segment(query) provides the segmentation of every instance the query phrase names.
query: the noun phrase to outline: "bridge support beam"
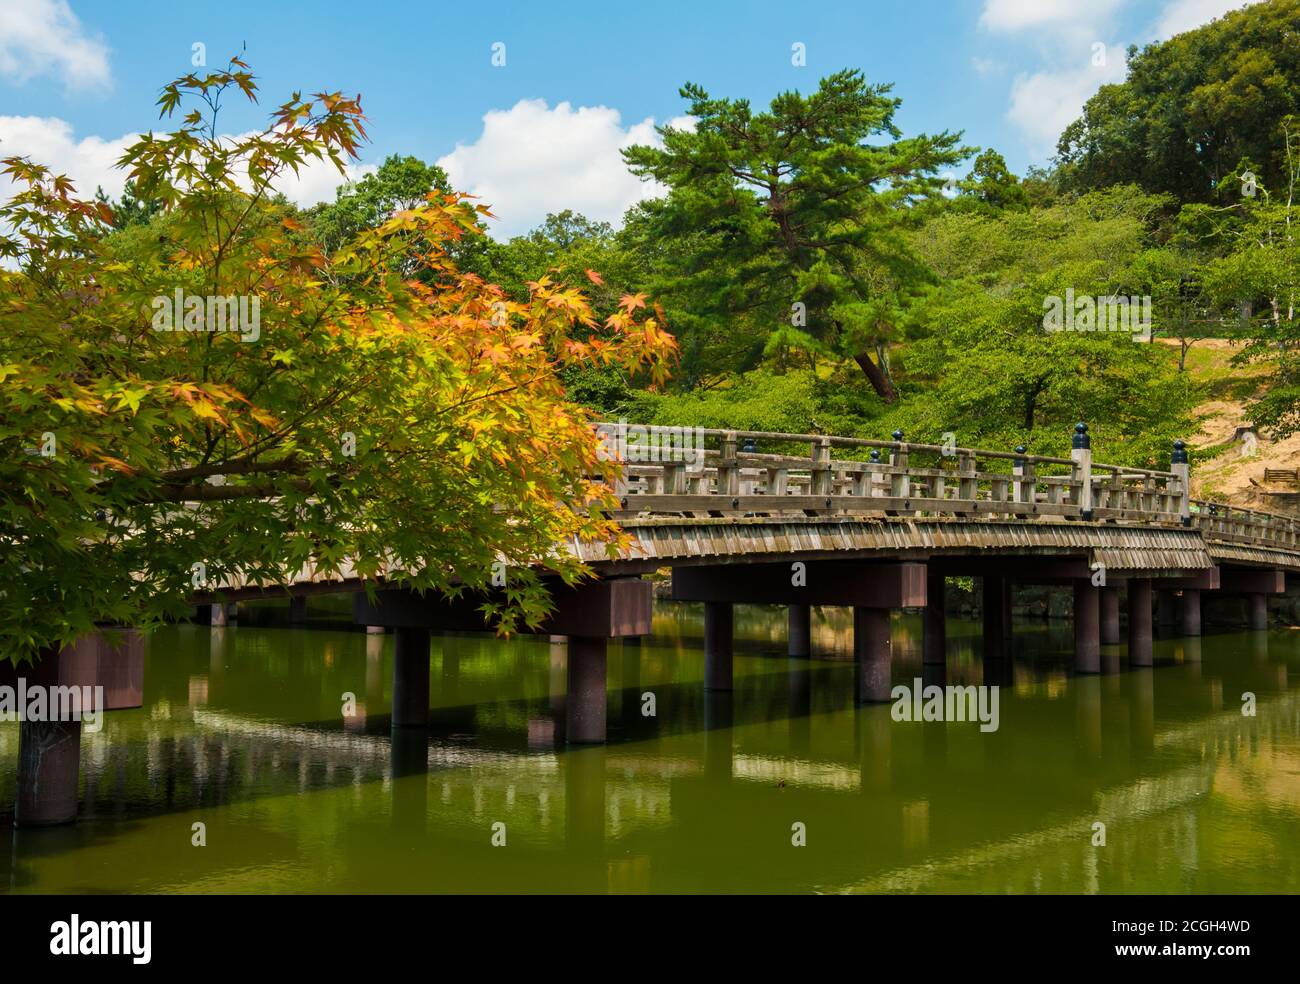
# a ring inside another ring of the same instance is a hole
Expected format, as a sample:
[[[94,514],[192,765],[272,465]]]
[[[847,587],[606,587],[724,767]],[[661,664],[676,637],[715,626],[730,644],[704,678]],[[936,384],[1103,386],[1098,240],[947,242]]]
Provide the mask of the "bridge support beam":
[[[306,621],[307,600],[306,596],[296,595],[289,598],[289,621],[291,625],[303,625]]]
[[[1128,612],[1129,662],[1130,666],[1143,667],[1152,665],[1152,586],[1150,578],[1135,578],[1127,581],[1128,595]]]
[[[788,656],[795,658],[806,658],[811,656],[811,605],[805,604],[791,604],[788,608]]]
[[[44,688],[48,696],[54,688],[74,688],[81,694],[101,688],[99,710],[108,711],[143,706],[143,637],[135,630],[103,628],[82,637],[60,650],[46,653],[38,662],[17,667],[6,661],[0,663],[0,686],[17,689],[21,679],[29,689]],[[21,721],[19,728],[19,748],[14,819],[18,826],[45,826],[72,822],[76,819],[79,779],[81,719],[62,721]]]
[[[1115,587],[1099,587],[1099,609],[1100,643],[1104,645],[1114,645],[1120,642],[1119,590]]]
[[[1076,580],[1074,584],[1074,611],[1075,667],[1077,673],[1093,674],[1100,672],[1100,614],[1099,589],[1088,580]]]
[[[859,703],[889,702],[891,686],[891,651],[890,609],[854,607],[854,643],[856,698]]]
[[[1181,634],[1185,636],[1201,636],[1201,594],[1199,590],[1188,589],[1182,592],[1179,609]]]
[[[430,655],[430,633],[428,629],[415,627],[397,627],[394,633],[394,657],[392,715],[393,728],[427,727],[429,719]]]
[[[227,610],[225,603],[214,603],[209,606],[210,611],[209,618],[212,627],[226,627],[228,623]]]
[[[990,574],[983,577],[983,629],[984,659],[998,659],[1011,657],[1011,594],[1009,580],[1003,576]]]
[[[725,602],[706,602],[704,608],[705,664],[705,689],[712,691],[729,691],[733,689],[733,666],[734,618],[732,604]]]
[[[1255,593],[1247,596],[1249,628],[1253,630],[1266,630],[1268,626],[1268,604],[1266,595]]]
[[[565,705],[566,741],[571,744],[602,744],[606,738],[606,697],[607,639],[602,637],[569,636],[566,666],[567,690]]]
[[[923,664],[934,665],[942,665],[946,663],[946,626],[944,604],[945,579],[942,573],[932,571],[927,574],[927,602],[924,610],[923,631]]]

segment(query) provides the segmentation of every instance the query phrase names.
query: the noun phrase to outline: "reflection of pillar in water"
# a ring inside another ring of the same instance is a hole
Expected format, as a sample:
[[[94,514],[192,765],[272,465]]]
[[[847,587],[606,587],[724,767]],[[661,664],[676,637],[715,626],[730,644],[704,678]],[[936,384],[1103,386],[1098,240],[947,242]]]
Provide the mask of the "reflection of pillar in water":
[[[583,855],[600,857],[604,855],[605,835],[605,789],[606,751],[604,745],[585,748],[571,749],[562,756],[564,772],[565,806],[565,840],[569,849]],[[605,882],[605,873],[602,866],[598,871],[601,884]],[[576,871],[588,874],[581,865]]]
[[[946,664],[929,664],[922,667],[922,682],[924,687],[933,686],[946,687],[948,675]]]
[[[865,707],[859,709],[855,717],[859,749],[861,784],[863,792],[877,793],[888,791],[892,781],[892,730],[895,726],[888,707]]]
[[[418,832],[424,830],[428,795],[428,738],[426,730],[417,728],[393,727],[390,738],[390,749],[392,820],[394,828]]]
[[[209,676],[211,684],[215,684],[224,678],[224,669],[229,659],[233,634],[224,629],[214,628],[209,634]],[[210,688],[209,699],[213,699],[213,692]]]
[[[791,604],[788,610],[788,653],[789,657],[805,658],[811,655],[811,606],[806,604]]]
[[[1116,646],[1104,646],[1100,654],[1101,666],[1101,672],[1109,676],[1113,676],[1121,673],[1121,657],[1119,648]]]
[[[365,677],[365,697],[368,707],[372,709],[378,708],[383,702],[383,694],[384,637],[380,635],[366,635],[365,640],[366,666]]]
[[[1081,757],[1087,761],[1094,761],[1100,758],[1102,747],[1102,682],[1099,677],[1089,676],[1078,676],[1073,681],[1076,703],[1076,746]]]
[[[1134,669],[1128,679],[1131,690],[1130,702],[1132,750],[1135,757],[1143,757],[1152,752],[1154,747],[1154,670],[1148,666]]]
[[[734,740],[734,697],[731,691],[705,691],[704,696],[704,718],[705,772],[707,777],[730,779],[733,771]]]
[[[990,574],[982,578],[983,659],[999,658],[1011,655],[1011,594],[1009,581],[1000,575]]]
[[[76,818],[80,756],[81,721],[60,722],[25,720],[19,724],[19,761],[17,773],[17,794],[14,819],[17,826],[43,826],[70,822]]]
[[[791,750],[805,752],[810,748],[811,710],[811,670],[808,661],[796,658],[787,660],[788,701],[787,706],[787,721]]]
[[[922,742],[923,758],[928,768],[940,771],[948,764],[948,727],[945,721],[923,721],[919,724],[901,725],[905,727],[920,727],[922,731]],[[924,701],[925,692],[923,687],[922,697]]]
[[[566,685],[567,649],[567,637],[558,635],[552,635],[549,642],[548,683],[548,691],[552,713],[558,718],[562,718],[564,713]]]
[[[1008,652],[1003,655],[986,656],[982,663],[983,685],[1005,687],[1013,685],[1014,679],[1014,662]]]
[[[1252,656],[1257,663],[1264,663],[1268,661],[1269,653],[1269,634],[1265,631],[1261,631],[1251,633],[1250,640]]]
[[[927,573],[927,602],[923,616],[923,664],[942,664],[946,661],[945,577],[941,574],[932,570]]]
[[[642,648],[639,637],[626,637],[622,640],[621,655],[621,695],[620,718],[625,732],[632,732],[636,730],[641,720],[640,712],[641,706],[641,664]]]
[[[733,685],[733,649],[734,621],[732,604],[727,603],[706,602],[704,626],[705,658],[705,688],[711,690],[731,690]]]
[[[459,640],[445,636],[440,639],[441,659],[441,669],[439,705],[445,707],[455,706],[459,700],[460,653],[461,649]]]

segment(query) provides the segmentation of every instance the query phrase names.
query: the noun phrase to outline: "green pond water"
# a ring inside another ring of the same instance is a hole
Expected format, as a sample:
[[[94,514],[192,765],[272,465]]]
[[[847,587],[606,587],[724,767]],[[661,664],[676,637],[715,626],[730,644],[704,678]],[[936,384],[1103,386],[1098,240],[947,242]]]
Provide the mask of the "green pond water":
[[[147,644],[144,708],[105,714],[103,731],[83,734],[80,821],[55,830],[12,828],[19,726],[0,723],[0,892],[928,892],[1159,893],[1300,891],[1300,632],[1284,630],[1156,640],[1156,668],[1094,677],[1072,675],[1069,623],[1016,624],[1015,661],[982,663],[977,624],[950,619],[947,670],[924,674],[927,683],[999,685],[999,730],[984,734],[976,722],[895,722],[889,705],[854,707],[850,616],[843,610],[814,610],[814,659],[787,659],[783,609],[738,607],[734,694],[704,693],[701,608],[659,603],[651,639],[608,648],[608,745],[568,750],[562,742],[565,645],[544,638],[502,641],[487,635],[434,636],[430,732],[389,734],[393,636],[368,636],[318,607],[308,628],[277,626],[281,609],[243,610],[238,628],[179,625],[160,631]],[[919,619],[894,618],[894,684],[922,677]],[[356,714],[343,717],[344,694],[356,695]],[[1255,695],[1255,716],[1241,713],[1246,691]],[[193,846],[195,823],[203,823],[207,846]]]

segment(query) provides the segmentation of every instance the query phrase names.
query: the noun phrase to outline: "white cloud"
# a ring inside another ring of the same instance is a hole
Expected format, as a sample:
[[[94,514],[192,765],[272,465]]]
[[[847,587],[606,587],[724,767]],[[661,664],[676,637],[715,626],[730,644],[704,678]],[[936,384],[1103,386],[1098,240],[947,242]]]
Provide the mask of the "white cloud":
[[[980,19],[980,26],[992,31],[1017,31],[1029,28],[1050,26],[1058,28],[1062,26],[1089,23],[1106,18],[1119,6],[1122,0],[1042,0],[986,0]]]
[[[1176,34],[1191,30],[1225,14],[1256,2],[1256,0],[1172,0],[1161,12],[1155,28],[1155,36],[1160,39],[1168,39]]]
[[[520,100],[508,110],[491,110],[483,118],[483,130],[475,143],[459,145],[437,163],[446,170],[453,187],[479,197],[500,218],[491,226],[494,236],[505,237],[521,233],[539,224],[547,213],[571,208],[594,220],[618,223],[627,207],[644,198],[661,196],[666,189],[654,182],[643,182],[628,171],[618,151],[633,144],[660,144],[652,117],[623,128],[619,111],[603,106],[574,108],[567,100],[550,109],[543,99]],[[692,122],[686,116],[669,121],[671,126],[684,128]]]
[[[1088,61],[1078,69],[1022,73],[1016,77],[1011,88],[1008,118],[1021,130],[1032,152],[1042,160],[1052,156],[1062,130],[1081,115],[1083,105],[1101,85],[1121,81],[1126,71],[1123,50],[1109,50],[1105,65],[1093,67]]]
[[[99,186],[114,199],[122,194],[127,172],[114,166],[126,148],[139,137],[131,132],[111,140],[89,135],[78,140],[70,123],[58,118],[26,116],[0,116],[0,157],[23,156],[47,167],[55,174],[66,174],[73,181],[80,196],[89,199]],[[346,176],[341,176],[332,163],[311,160],[302,167],[298,175],[286,174],[275,186],[295,203],[305,206],[333,199],[336,188],[347,181],[357,179],[376,170],[375,165],[350,165]],[[12,192],[11,186],[0,178],[0,200],[6,200]]]
[[[111,82],[107,46],[101,38],[88,36],[65,0],[3,0],[3,15],[0,19],[0,74],[21,83],[40,75],[52,74],[60,77],[69,89],[84,89],[108,86]]]

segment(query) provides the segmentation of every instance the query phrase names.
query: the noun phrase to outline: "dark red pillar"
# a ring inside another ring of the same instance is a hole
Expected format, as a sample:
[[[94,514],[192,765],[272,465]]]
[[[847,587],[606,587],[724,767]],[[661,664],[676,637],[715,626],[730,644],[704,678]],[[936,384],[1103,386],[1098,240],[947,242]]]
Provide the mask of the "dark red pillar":
[[[423,628],[396,628],[394,632],[394,657],[392,715],[392,727],[427,727],[429,718],[430,652],[430,631]]]
[[[1268,626],[1268,604],[1266,595],[1256,593],[1247,596],[1249,626],[1250,630],[1266,630]]]
[[[1120,625],[1119,596],[1118,587],[1099,587],[1099,614],[1100,644],[1105,645],[1117,645],[1120,641]]]
[[[1201,636],[1201,615],[1200,594],[1199,590],[1183,590],[1179,608],[1181,633],[1185,636]]]
[[[729,602],[706,602],[704,631],[705,637],[705,689],[730,691],[733,685],[733,609]]]
[[[874,702],[886,702],[890,701],[891,662],[890,609],[854,607],[854,645],[857,700],[861,703]]]
[[[1003,576],[987,575],[983,577],[983,628],[984,658],[1000,659],[1011,657],[1011,598],[1009,582]]]
[[[566,713],[566,740],[572,744],[604,743],[606,737],[606,682],[607,638],[572,636],[568,638]]]
[[[1099,589],[1088,580],[1075,580],[1074,585],[1074,624],[1075,646],[1075,668],[1078,673],[1100,673],[1100,632]]]
[[[1152,580],[1143,578],[1128,580],[1128,607],[1129,665],[1135,667],[1152,665]]]

